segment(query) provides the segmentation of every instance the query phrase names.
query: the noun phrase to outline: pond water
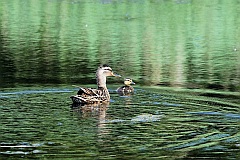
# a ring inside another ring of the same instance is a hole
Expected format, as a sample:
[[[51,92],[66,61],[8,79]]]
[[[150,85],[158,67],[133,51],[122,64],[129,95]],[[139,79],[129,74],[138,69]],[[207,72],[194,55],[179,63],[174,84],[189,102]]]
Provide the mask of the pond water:
[[[107,63],[121,75],[133,78],[138,84],[151,85],[177,86],[191,88],[197,88],[218,89],[236,92],[240,92],[240,22],[239,18],[240,10],[240,4],[238,0],[200,0],[91,0],[24,0],[20,1],[0,1],[0,7],[0,74],[0,83],[1,87],[12,86],[17,83],[80,83],[95,83],[94,73],[97,65]],[[109,83],[117,82],[110,79]]]
[[[0,130],[0,159],[132,159],[239,159],[240,147],[240,30],[240,0],[234,0],[61,0],[18,0],[12,1],[0,0],[0,117],[1,121]],[[71,85],[96,87],[95,72],[99,64],[109,64],[116,73],[120,74],[123,78],[108,78],[108,87],[111,94],[111,103],[95,106],[72,106],[70,96],[77,93],[77,89]],[[135,83],[135,94],[130,96],[121,96],[114,92],[122,84],[125,77],[132,78]]]
[[[120,96],[114,91],[118,86],[112,86],[108,87],[111,94],[111,103],[99,105],[72,106],[70,96],[76,93],[77,89],[69,86],[22,87],[11,89],[4,89],[0,94],[1,142],[0,155],[0,159],[16,159],[20,158],[33,159],[125,159],[217,159],[238,159],[240,155],[240,137],[239,133],[240,126],[239,101],[240,97],[236,95],[229,95],[227,96],[222,93],[209,91],[205,92],[154,87],[135,87],[135,94],[130,96]]]

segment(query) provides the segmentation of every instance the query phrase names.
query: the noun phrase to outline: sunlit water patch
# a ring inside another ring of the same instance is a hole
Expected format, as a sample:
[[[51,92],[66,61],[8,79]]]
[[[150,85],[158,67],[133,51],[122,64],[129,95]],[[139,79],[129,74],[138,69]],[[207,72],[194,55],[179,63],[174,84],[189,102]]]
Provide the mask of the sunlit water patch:
[[[161,119],[162,115],[158,115],[146,114],[141,114],[143,115],[139,115],[130,119],[131,120],[116,119],[111,120],[107,121],[104,122],[107,123],[117,123],[122,122],[135,123],[139,123],[143,122],[142,123],[146,122],[150,122],[159,121]]]
[[[19,88],[8,90],[7,89],[0,93],[1,96],[10,96],[7,98],[0,98],[1,138],[0,159],[37,158],[64,158],[77,159],[81,158],[92,159],[130,159],[150,159],[154,158],[161,159],[183,159],[200,158],[216,159],[220,158],[231,159],[236,159],[239,155],[239,147],[240,142],[239,135],[239,104],[237,99],[198,96],[203,93],[193,93],[161,89],[155,89],[147,87],[136,87],[135,94],[127,96],[120,96],[115,91],[116,86],[110,86],[111,102],[106,104],[96,105],[72,106],[70,96],[76,93],[76,88],[67,86],[67,87],[35,89],[37,88]]]

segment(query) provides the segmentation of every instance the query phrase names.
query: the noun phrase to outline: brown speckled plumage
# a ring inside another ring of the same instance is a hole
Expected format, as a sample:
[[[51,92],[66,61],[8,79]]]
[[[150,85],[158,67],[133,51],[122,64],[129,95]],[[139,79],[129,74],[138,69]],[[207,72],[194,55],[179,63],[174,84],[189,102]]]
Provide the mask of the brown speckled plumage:
[[[125,85],[121,87],[120,86],[117,90],[118,93],[133,93],[134,92],[134,88],[130,85],[132,84],[136,84],[131,80],[133,79],[127,78],[126,78],[124,82]]]
[[[96,77],[98,88],[96,89],[89,88],[85,88],[79,87],[80,88],[77,94],[77,95],[69,97],[72,99],[73,103],[84,103],[82,104],[91,103],[97,103],[105,101],[110,101],[110,95],[107,88],[106,84],[106,80],[108,76],[112,76],[121,77],[118,75],[114,74],[111,68],[107,65],[101,65],[98,69],[96,73]]]

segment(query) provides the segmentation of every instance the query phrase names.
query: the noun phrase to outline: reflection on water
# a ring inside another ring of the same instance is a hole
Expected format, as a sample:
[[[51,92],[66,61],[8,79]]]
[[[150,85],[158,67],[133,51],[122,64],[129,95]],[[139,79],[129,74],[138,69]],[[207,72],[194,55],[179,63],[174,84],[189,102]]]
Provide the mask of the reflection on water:
[[[191,88],[206,88],[235,91],[239,91],[240,81],[240,52],[239,25],[238,15],[240,11],[238,1],[233,0],[223,1],[214,0],[210,1],[178,0],[154,0],[148,1],[138,0],[96,0],[92,1],[82,0],[47,0],[37,1],[26,0],[22,1],[0,1],[0,9],[0,57],[0,83],[1,87],[12,86],[17,83],[72,83],[76,84],[87,83],[95,83],[94,71],[100,63],[108,63],[120,74],[134,79],[137,84],[176,86]],[[110,78],[109,83],[116,82]]]
[[[223,98],[201,96],[205,93],[186,90],[175,91],[166,87],[165,89],[145,87],[135,88],[135,94],[130,96],[120,96],[114,90],[119,86],[109,86],[111,95],[111,103],[94,105],[72,106],[69,96],[76,92],[72,87],[64,86],[57,88],[49,86],[41,89],[38,87],[26,88],[4,89],[0,94],[0,113],[1,125],[0,129],[1,135],[0,159],[19,159],[17,158],[36,159],[64,158],[77,159],[82,158],[91,159],[162,159],[238,159],[240,146],[239,129],[239,123],[240,119],[239,110],[239,95],[233,96],[229,95]]]

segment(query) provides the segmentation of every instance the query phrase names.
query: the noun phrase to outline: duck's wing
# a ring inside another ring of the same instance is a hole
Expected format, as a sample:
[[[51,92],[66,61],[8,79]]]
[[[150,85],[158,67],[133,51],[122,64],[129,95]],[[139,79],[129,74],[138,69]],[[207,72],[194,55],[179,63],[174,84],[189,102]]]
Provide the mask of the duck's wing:
[[[102,98],[103,97],[99,95],[102,95],[98,93],[100,92],[96,89],[86,88],[79,87],[79,91],[78,91],[77,95],[73,96],[70,97],[74,103],[92,103],[101,102]]]
[[[118,94],[120,92],[124,92],[128,93],[129,92],[133,92],[134,90],[135,89],[131,86],[121,86],[123,87],[119,87],[117,90]]]
[[[80,95],[77,95],[69,97],[72,99],[73,103],[77,103],[86,104],[98,103],[102,101],[101,100],[99,97],[84,97]]]
[[[85,88],[79,87],[79,91],[78,91],[77,95],[80,95],[85,96],[83,95],[90,96],[98,96],[97,91],[96,89],[89,88]]]
[[[115,91],[119,92],[123,92],[125,88],[125,86],[124,86],[117,88],[117,90]]]

